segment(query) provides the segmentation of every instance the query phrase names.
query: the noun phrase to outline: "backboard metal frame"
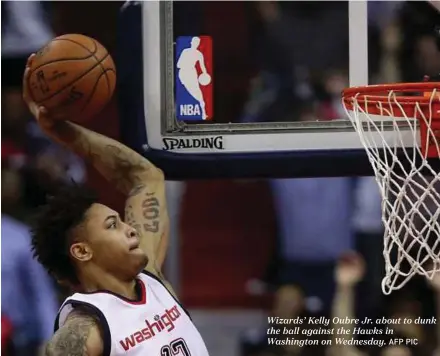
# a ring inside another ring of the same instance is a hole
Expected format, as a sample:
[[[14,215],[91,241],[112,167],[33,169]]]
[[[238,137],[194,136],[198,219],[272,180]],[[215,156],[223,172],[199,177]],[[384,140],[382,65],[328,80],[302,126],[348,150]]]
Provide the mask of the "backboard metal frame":
[[[328,122],[189,125],[167,125],[174,120],[174,69],[172,29],[171,2],[150,1],[146,2],[128,2],[123,6],[120,16],[118,54],[118,97],[120,106],[122,139],[127,144],[147,157],[164,170],[168,179],[243,178],[298,177],[368,175],[373,174],[366,154],[356,133],[348,120]],[[356,13],[353,20],[350,16],[350,28],[356,26],[358,38],[367,38],[367,12],[366,1],[350,2],[349,14]],[[355,73],[368,67],[368,50],[360,50],[355,38],[350,38],[350,60],[350,72]],[[191,144],[184,144],[165,151],[164,140],[169,139],[189,143],[202,139],[207,140],[220,136],[222,147],[195,147]],[[355,85],[366,85],[368,70],[365,74],[353,75]],[[392,143],[394,139],[391,129],[385,135]]]

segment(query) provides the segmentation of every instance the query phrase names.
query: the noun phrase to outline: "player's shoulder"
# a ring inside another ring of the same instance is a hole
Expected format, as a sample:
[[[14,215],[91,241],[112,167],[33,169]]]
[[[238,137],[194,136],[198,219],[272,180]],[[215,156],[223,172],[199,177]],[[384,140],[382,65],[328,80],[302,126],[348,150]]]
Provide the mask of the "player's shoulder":
[[[73,310],[68,316],[63,326],[62,326],[57,330],[52,338],[48,343],[46,349],[46,356],[60,356],[69,354],[76,355],[82,355],[86,353],[89,356],[99,356],[103,355],[104,347],[102,332],[98,318],[85,309],[80,307]]]

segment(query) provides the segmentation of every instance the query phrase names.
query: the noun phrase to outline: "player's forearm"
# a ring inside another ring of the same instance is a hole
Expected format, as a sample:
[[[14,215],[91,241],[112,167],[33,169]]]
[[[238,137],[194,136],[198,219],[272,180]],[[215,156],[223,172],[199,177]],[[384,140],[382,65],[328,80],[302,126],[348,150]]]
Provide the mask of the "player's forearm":
[[[54,140],[90,161],[97,170],[107,179],[116,185],[119,190],[127,194],[136,186],[141,184],[148,180],[163,179],[162,172],[150,162],[139,154],[117,141],[105,136],[70,122],[57,122],[47,134]]]

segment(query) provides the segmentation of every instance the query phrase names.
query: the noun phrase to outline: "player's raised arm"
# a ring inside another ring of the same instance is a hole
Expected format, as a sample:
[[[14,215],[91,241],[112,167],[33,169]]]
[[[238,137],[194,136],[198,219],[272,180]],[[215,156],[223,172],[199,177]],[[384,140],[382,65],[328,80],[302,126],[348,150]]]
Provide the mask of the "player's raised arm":
[[[78,154],[91,161],[94,166],[105,178],[114,183],[117,188],[126,195],[136,186],[142,183],[147,179],[152,180],[163,179],[163,175],[160,170],[142,156],[117,141],[70,122],[58,120],[52,120],[49,113],[44,107],[39,107],[32,99],[28,89],[28,78],[34,54],[28,60],[23,81],[23,97],[33,115],[35,116],[40,126],[50,138]]]
[[[45,352],[45,356],[102,356],[103,354],[104,347],[100,329],[97,320],[92,316],[76,310],[71,313],[63,326],[59,329],[56,332],[52,338],[48,343]]]
[[[159,274],[165,256],[167,245],[168,218],[165,201],[165,184],[163,172],[142,156],[119,142],[110,138],[70,122],[57,120],[51,120],[50,115],[45,109],[37,106],[32,100],[27,90],[27,85],[29,70],[32,60],[31,55],[24,77],[24,99],[41,127],[49,137],[90,161],[93,165],[105,178],[111,182],[123,193],[127,195],[125,221],[137,229],[140,237],[140,246],[146,253],[149,258],[147,269],[154,273]]]

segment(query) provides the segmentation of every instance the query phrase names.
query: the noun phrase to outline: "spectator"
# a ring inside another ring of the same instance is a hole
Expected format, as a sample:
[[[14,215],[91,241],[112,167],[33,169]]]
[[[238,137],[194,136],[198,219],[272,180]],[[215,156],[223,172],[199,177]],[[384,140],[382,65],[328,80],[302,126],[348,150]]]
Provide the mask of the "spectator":
[[[256,9],[263,28],[262,34],[257,33],[258,41],[257,57],[261,68],[247,104],[242,118],[242,122],[267,121],[297,121],[300,114],[309,101],[314,100],[319,96],[319,91],[323,91],[327,74],[337,70],[348,71],[348,17],[347,4],[335,2],[317,2],[312,5],[306,2],[287,2],[270,1],[256,3]]]
[[[82,159],[57,144],[49,140],[41,131],[39,127],[35,122],[30,122],[27,127],[27,137],[28,143],[26,149],[28,163],[23,171],[25,180],[25,202],[30,208],[35,208],[44,203],[47,194],[52,192],[52,189],[60,184],[70,183],[72,180],[78,183],[82,183],[86,178],[86,172],[84,163]]]
[[[346,253],[339,259],[334,275],[336,286],[336,293],[333,302],[331,317],[333,318],[337,317],[342,319],[345,318],[351,319],[355,318],[355,285],[361,281],[365,272],[365,264],[361,257],[356,254],[352,254]],[[346,340],[353,338],[353,329],[357,326],[353,323],[342,324],[334,325],[334,327],[343,327],[351,332],[339,335],[334,333],[331,347],[329,349],[329,355],[334,356],[359,356],[361,355],[355,347],[347,346],[337,345],[335,339],[337,336]]]
[[[424,75],[434,75],[440,73],[440,52],[437,48],[434,28],[440,24],[440,13],[426,1],[415,2],[411,1],[406,1],[402,6],[399,14],[399,26],[402,39],[399,54],[399,65],[403,82],[408,82],[421,81]]]
[[[1,354],[4,356],[10,356],[11,354],[11,347],[13,331],[11,322],[9,320],[5,315],[1,315]]]
[[[351,220],[352,219],[353,181],[349,178],[308,178],[306,179],[278,179],[270,181],[272,188],[278,220],[279,241],[277,254],[280,259],[277,276],[275,280],[276,286],[275,298],[273,310],[274,315],[284,318],[293,318],[300,315],[329,315],[335,287],[333,274],[336,262],[344,251],[354,248],[354,237]],[[260,332],[260,337],[256,338],[257,342],[251,343],[259,350],[264,349],[262,340],[266,335]],[[294,346],[295,352],[307,352],[307,348],[301,350]],[[316,355],[321,350],[315,349]]]
[[[434,353],[434,356],[440,356],[440,301],[440,271],[438,271],[433,275],[432,279],[428,279],[428,282],[433,290],[436,304],[436,321],[437,319],[436,328],[436,345]]]
[[[304,296],[300,289],[293,285],[284,285],[275,292],[274,299],[273,308],[270,313],[270,316],[282,318],[295,318],[301,316],[305,313]],[[257,355],[260,356],[266,355],[266,356],[278,354],[279,356],[280,350],[276,351],[281,347],[268,347],[267,342],[267,337],[266,328],[256,328],[247,331],[243,336],[242,341],[242,355],[251,356]],[[276,328],[280,326],[277,325],[270,325]],[[288,347],[282,349],[287,352]],[[297,352],[299,347],[294,347]]]
[[[1,264],[2,290],[1,298],[2,306],[2,314],[9,319],[13,329],[13,339],[14,355],[33,356],[43,344],[53,333],[53,322],[56,316],[58,305],[57,299],[53,283],[40,264],[33,258],[30,246],[30,235],[27,227],[9,216],[2,214],[1,220],[2,232]]]
[[[303,290],[309,305],[316,312],[329,312],[334,290],[333,270],[336,262],[343,252],[354,248],[354,237],[351,223],[353,207],[353,181],[349,178],[308,178],[306,179],[295,179],[275,180],[271,182],[279,224],[280,252],[282,260],[278,282],[280,286],[288,284],[296,285]]]
[[[365,272],[365,264],[363,260],[359,255],[352,253],[346,253],[339,261],[335,271],[336,291],[332,311],[332,318],[346,319],[350,320],[355,318],[355,286],[364,278]],[[350,332],[340,334],[334,333],[332,345],[329,349],[329,356],[365,356],[371,353],[381,356],[419,356],[424,355],[424,350],[423,346],[418,346],[414,348],[406,346],[394,346],[388,345],[389,338],[386,334],[374,335],[374,339],[378,341],[384,341],[385,346],[378,349],[370,348],[362,350],[354,346],[341,345],[337,345],[335,339],[340,338],[348,340],[353,338],[353,331],[355,327],[360,327],[356,323],[349,322],[344,324],[333,325],[337,328],[343,327]],[[417,338],[419,342],[423,340],[423,336],[420,326],[415,325],[415,323],[409,324],[399,323],[387,326],[396,330],[391,336],[392,339],[397,338]],[[413,309],[414,303],[403,301],[390,313],[382,316],[386,318],[393,319],[409,317],[414,320],[418,316],[420,316],[420,310]],[[379,329],[382,325],[374,325]],[[363,336],[359,335],[354,338],[360,338]]]
[[[36,1],[6,1],[1,3],[2,11],[2,67],[3,71],[2,82],[2,116],[3,134],[6,134],[23,144],[25,141],[25,127],[28,118],[27,114],[27,110],[22,100],[21,88],[22,76],[27,59],[29,55],[37,50],[54,37],[53,33],[46,18],[42,2]]]
[[[46,5],[38,1],[4,1],[2,5],[2,66],[4,74],[2,78],[2,150],[6,149],[6,155],[2,155],[2,162],[16,173],[20,174],[22,182],[22,195],[29,207],[35,207],[44,202],[45,195],[58,181],[74,179],[80,183],[85,177],[85,169],[81,160],[49,141],[40,131],[38,125],[29,119],[28,111],[22,100],[22,76],[28,56],[40,48],[55,36],[47,19]]]
[[[374,177],[362,177],[357,179],[355,191],[355,207],[353,217],[353,223],[356,234],[356,240],[357,250],[368,263],[366,266],[366,277],[359,285],[358,301],[359,311],[362,317],[364,316],[373,317],[382,311],[383,295],[381,288],[381,284],[383,276],[384,261],[383,254],[383,236],[384,230],[382,220],[381,197],[378,185]]]

